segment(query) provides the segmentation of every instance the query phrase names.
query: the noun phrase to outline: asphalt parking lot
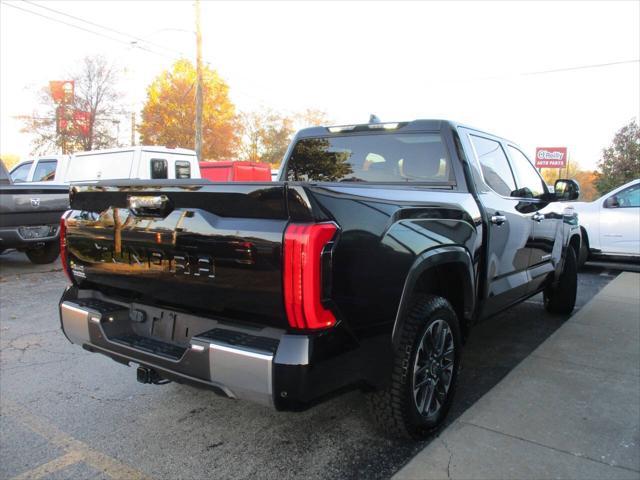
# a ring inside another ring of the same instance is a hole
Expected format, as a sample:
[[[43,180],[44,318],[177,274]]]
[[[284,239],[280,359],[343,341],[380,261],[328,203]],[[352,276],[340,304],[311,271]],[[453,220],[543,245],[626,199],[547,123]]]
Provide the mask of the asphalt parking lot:
[[[68,343],[59,329],[57,302],[67,280],[57,266],[33,266],[18,252],[0,255],[0,478],[95,478],[388,478],[427,445],[388,440],[372,427],[362,393],[349,393],[302,413],[279,413],[256,405],[228,400],[206,391],[172,383],[164,386],[141,385],[135,381],[135,368],[123,366],[103,356],[92,354]],[[563,323],[565,318],[545,313],[540,297],[536,297],[475,328],[466,347],[459,389],[449,420],[456,418],[498,382]],[[617,264],[588,264],[579,276],[578,309],[588,301],[626,266]]]

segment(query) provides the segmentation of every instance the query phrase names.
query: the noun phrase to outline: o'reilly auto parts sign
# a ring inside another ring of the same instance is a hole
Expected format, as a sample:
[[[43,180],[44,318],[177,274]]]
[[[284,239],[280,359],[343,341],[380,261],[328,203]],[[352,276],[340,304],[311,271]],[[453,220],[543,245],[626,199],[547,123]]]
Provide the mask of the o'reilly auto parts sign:
[[[535,166],[538,168],[565,168],[567,160],[567,147],[538,147],[536,150],[536,157]]]

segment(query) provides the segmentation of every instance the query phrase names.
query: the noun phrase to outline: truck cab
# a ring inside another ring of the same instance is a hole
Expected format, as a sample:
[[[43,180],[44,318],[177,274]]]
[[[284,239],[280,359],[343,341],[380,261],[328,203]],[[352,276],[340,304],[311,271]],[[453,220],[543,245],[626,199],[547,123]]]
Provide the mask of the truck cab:
[[[31,182],[43,182],[62,183],[62,176],[67,164],[69,157],[68,155],[47,155],[26,160],[21,162],[12,169],[10,173],[11,178],[14,183]]]

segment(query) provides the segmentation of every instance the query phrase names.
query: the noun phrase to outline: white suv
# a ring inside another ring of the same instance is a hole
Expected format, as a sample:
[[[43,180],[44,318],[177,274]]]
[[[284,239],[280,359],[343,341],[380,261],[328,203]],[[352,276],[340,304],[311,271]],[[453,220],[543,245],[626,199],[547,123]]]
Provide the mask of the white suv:
[[[626,257],[640,259],[640,179],[636,179],[614,190],[591,202],[576,202],[571,205],[578,214],[578,219],[582,229],[583,242],[578,263],[583,264],[591,254]]]

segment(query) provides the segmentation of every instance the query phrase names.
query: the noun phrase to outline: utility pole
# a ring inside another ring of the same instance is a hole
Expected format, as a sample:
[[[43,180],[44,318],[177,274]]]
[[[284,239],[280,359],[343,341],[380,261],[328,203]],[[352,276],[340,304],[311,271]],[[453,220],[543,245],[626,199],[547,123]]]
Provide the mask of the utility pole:
[[[203,103],[202,68],[202,41],[200,15],[200,0],[195,0],[196,39],[196,73],[197,77],[196,82],[196,104],[195,127],[195,148],[198,161],[203,161],[202,155],[202,125]]]
[[[132,112],[131,115],[131,146],[135,146],[135,131],[136,125],[135,112]]]

